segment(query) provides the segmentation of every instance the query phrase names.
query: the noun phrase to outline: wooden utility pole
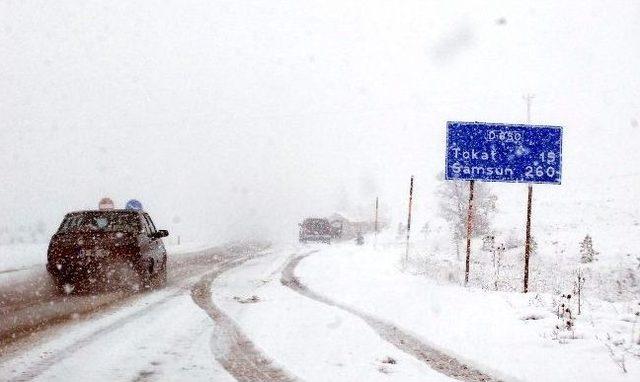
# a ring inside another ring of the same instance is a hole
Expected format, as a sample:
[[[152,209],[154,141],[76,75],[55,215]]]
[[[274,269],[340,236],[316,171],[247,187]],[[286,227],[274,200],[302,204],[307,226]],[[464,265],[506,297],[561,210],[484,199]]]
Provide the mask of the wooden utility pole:
[[[527,207],[526,230],[525,246],[524,267],[524,281],[523,292],[528,293],[529,271],[530,248],[531,246],[531,226],[532,204],[532,185],[528,183]],[[528,94],[522,98],[526,101],[527,109],[527,123],[530,124],[531,122],[531,105],[534,95]]]
[[[378,197],[376,197],[375,204],[375,216],[374,231],[377,236],[378,230],[378,217],[379,201]]]
[[[408,262],[409,248],[410,231],[411,225],[412,201],[413,189],[414,181],[414,177],[415,176],[411,175],[410,184],[409,198],[408,217],[407,225],[406,242],[406,248],[404,266],[406,266]]]
[[[470,180],[469,185],[469,200],[468,204],[467,227],[467,231],[466,254],[465,277],[465,287],[468,283],[470,267],[471,241],[473,221],[473,207],[474,185],[474,180]]]
[[[378,217],[379,201],[377,196],[376,195],[375,206],[375,211],[374,230],[374,248],[378,249],[377,248],[377,244],[378,226]]]

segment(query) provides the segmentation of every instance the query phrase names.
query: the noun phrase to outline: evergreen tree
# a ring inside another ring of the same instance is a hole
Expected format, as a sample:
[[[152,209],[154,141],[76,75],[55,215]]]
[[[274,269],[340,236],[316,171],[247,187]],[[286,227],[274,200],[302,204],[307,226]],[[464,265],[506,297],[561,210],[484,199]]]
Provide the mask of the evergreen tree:
[[[592,240],[592,238],[587,234],[584,239],[580,244],[580,254],[582,263],[588,263],[593,262],[598,254],[598,252],[594,250]]]

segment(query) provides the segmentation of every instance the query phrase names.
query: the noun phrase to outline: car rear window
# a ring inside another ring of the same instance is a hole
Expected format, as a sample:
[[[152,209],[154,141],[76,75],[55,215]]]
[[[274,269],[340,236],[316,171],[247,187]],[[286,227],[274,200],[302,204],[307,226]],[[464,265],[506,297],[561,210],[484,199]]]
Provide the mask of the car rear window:
[[[92,212],[86,213],[68,215],[63,221],[60,227],[59,231],[65,232],[76,231],[92,231],[123,232],[140,232],[141,226],[139,219],[137,215],[128,213],[106,212]]]
[[[331,226],[330,225],[328,221],[324,219],[306,219],[303,223],[304,227],[308,229],[319,230],[326,229]]]

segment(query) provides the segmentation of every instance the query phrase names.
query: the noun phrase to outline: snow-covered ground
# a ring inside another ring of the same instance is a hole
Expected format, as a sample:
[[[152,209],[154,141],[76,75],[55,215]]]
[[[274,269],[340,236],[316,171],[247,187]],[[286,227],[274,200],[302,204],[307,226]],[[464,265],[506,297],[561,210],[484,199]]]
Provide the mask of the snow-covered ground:
[[[24,244],[0,245],[0,274],[13,271],[21,270],[46,263],[46,254],[48,243],[38,243],[36,244]]]
[[[185,242],[187,243],[175,244],[176,243],[170,244],[164,244],[168,254],[179,255],[198,252],[206,249],[214,247],[214,244],[210,243],[196,242]]]
[[[372,244],[362,247],[345,244],[328,247],[302,260],[296,271],[301,281],[318,293],[341,303],[394,323],[416,335],[425,342],[493,376],[506,380],[535,381],[634,381],[640,378],[640,345],[632,345],[640,335],[640,322],[635,314],[640,308],[632,302],[612,304],[593,298],[588,298],[583,303],[582,314],[575,319],[575,333],[553,333],[557,320],[552,296],[542,293],[492,292],[476,288],[465,288],[454,284],[440,283],[420,275],[413,275],[401,269],[402,246],[373,248]]]
[[[584,285],[585,294],[609,301],[624,301],[640,297],[640,205],[629,198],[640,193],[640,182],[631,174],[627,176],[615,175],[603,178],[603,182],[590,185],[588,190],[584,189],[578,179],[569,181],[560,186],[535,185],[533,197],[532,234],[537,247],[531,257],[531,271],[530,290],[556,294],[571,293],[578,269],[586,278]],[[497,197],[497,209],[491,220],[489,230],[495,237],[495,245],[504,244],[507,248],[500,260],[500,269],[496,278],[492,253],[484,250],[481,236],[474,238],[472,245],[470,282],[473,286],[495,289],[496,279],[499,291],[521,291],[522,287],[527,193],[525,184],[488,184]],[[450,221],[443,219],[438,204],[443,201],[442,196],[435,193],[425,193],[421,191],[415,199],[416,205],[411,236],[411,272],[425,274],[433,279],[460,283],[464,275],[460,268],[464,267],[465,247],[464,238],[458,240],[458,251],[452,236]],[[580,262],[580,244],[587,234],[593,239],[593,247],[598,253],[592,263],[584,264]],[[379,242],[394,245],[398,239],[395,231],[380,234]],[[430,182],[426,187],[438,187],[439,182]],[[424,222],[428,223],[428,232],[422,232]]]

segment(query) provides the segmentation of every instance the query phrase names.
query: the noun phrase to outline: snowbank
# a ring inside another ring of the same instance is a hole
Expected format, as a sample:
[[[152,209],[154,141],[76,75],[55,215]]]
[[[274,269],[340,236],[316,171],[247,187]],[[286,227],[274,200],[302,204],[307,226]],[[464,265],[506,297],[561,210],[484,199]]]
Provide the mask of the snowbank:
[[[34,266],[41,265],[46,263],[46,254],[48,243],[41,243],[37,244],[24,244],[2,245],[0,247],[0,274],[14,271],[23,270]]]
[[[558,320],[555,315],[554,296],[540,293],[491,292],[477,288],[465,288],[449,283],[440,283],[425,277],[401,272],[399,260],[404,252],[401,247],[382,249],[369,246],[363,248],[345,244],[333,246],[307,258],[300,263],[297,274],[310,288],[330,298],[386,320],[391,321],[414,333],[425,342],[485,372],[506,380],[539,381],[562,381],[573,380],[596,381],[634,381],[640,379],[640,346],[631,346],[631,340],[638,341],[638,329],[632,303],[611,304],[595,299],[587,299],[571,333],[558,332],[555,328]],[[628,372],[622,372],[622,365]]]

